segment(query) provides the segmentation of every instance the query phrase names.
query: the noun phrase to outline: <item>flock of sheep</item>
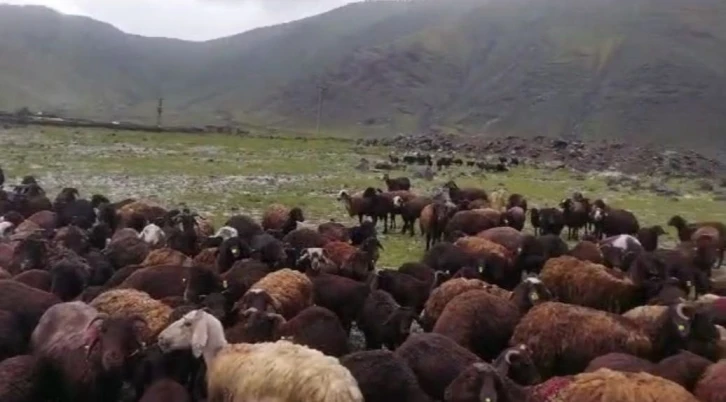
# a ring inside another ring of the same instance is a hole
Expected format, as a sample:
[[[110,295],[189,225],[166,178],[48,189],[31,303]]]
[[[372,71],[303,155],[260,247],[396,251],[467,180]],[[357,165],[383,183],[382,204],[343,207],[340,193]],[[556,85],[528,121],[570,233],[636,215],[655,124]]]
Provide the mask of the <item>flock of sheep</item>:
[[[676,228],[681,242],[673,250],[658,247],[662,227],[641,227],[633,213],[576,194],[562,201],[559,208],[531,209],[524,195],[459,187],[453,180],[431,197],[413,192],[409,179],[385,177],[386,190],[371,187],[357,193],[341,191],[337,198],[359,223],[351,228],[335,221],[312,224],[299,207],[270,204],[259,222],[246,215],[234,215],[220,228],[187,208],[171,209],[136,199],[110,200],[99,193],[84,199],[78,189],[64,188],[52,200],[32,175],[0,195],[0,402],[190,401],[231,402],[436,402],[547,401],[726,402],[726,284],[712,277],[726,250],[726,226],[717,222],[690,223],[677,216],[668,223]],[[401,233],[425,238],[426,253],[394,270],[376,266],[383,247],[377,236],[381,219],[383,233],[395,228],[402,217]],[[536,234],[523,233],[528,214]],[[579,241],[571,249],[561,236],[567,228],[566,239]]]

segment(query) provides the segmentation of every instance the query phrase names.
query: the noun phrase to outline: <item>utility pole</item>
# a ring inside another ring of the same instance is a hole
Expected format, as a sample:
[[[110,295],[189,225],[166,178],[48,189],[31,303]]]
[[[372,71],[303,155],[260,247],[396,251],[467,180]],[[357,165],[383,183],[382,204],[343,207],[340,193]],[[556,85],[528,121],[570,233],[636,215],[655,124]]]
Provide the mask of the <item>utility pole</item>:
[[[321,120],[322,112],[322,107],[323,99],[324,95],[327,90],[327,87],[323,84],[318,83],[320,84],[317,85],[318,91],[318,100],[317,117],[316,132],[318,136],[320,133]]]
[[[157,113],[157,128],[161,128],[162,123],[163,105],[163,101],[164,99],[160,97],[158,100]]]

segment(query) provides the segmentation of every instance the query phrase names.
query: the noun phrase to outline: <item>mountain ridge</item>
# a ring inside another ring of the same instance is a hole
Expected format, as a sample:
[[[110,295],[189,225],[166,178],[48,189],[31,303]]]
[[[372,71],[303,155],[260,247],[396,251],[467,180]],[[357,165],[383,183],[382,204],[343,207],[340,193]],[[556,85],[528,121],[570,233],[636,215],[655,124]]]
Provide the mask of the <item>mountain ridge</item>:
[[[325,133],[341,132],[364,137],[435,130],[480,135],[554,136],[658,141],[707,149],[726,146],[726,68],[726,27],[718,22],[726,19],[726,4],[717,0],[703,0],[696,4],[675,0],[460,0],[444,3],[430,0],[417,2],[358,2],[303,20],[257,29],[229,37],[200,42],[129,35],[111,25],[85,17],[67,16],[45,9],[0,5],[0,109],[11,110],[24,106],[102,118],[153,122],[157,97],[165,97],[165,122],[244,122],[313,131],[317,114],[318,83],[327,87],[322,106],[322,128]]]

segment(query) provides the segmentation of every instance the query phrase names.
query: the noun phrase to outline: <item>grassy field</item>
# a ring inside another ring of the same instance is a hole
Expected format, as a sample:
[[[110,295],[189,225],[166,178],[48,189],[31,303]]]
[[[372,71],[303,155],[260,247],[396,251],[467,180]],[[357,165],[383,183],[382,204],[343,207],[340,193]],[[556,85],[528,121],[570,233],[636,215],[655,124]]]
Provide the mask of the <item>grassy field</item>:
[[[160,134],[43,128],[0,129],[0,162],[9,183],[18,182],[23,175],[34,174],[53,198],[61,187],[78,187],[86,197],[98,192],[114,198],[131,197],[154,200],[170,208],[184,203],[196,211],[209,216],[220,226],[231,214],[244,213],[259,217],[267,205],[276,202],[303,208],[309,221],[325,221],[332,218],[344,222],[352,222],[335,198],[340,189],[360,190],[368,186],[383,186],[380,172],[355,170],[362,157],[372,162],[384,159],[390,150],[384,148],[362,147],[342,140],[238,137],[223,135]],[[678,198],[658,196],[650,192],[608,186],[607,177],[600,173],[582,174],[562,170],[550,171],[521,167],[504,174],[483,174],[468,168],[452,169],[438,174],[432,182],[413,178],[415,192],[428,193],[452,178],[461,186],[477,185],[492,190],[503,188],[526,195],[532,206],[552,206],[574,191],[582,191],[585,195],[633,210],[644,224],[664,224],[675,212],[689,219],[726,220],[726,202],[713,201],[713,192],[699,191],[696,183],[672,180],[664,182],[684,195]],[[420,258],[424,248],[422,238],[393,233],[383,237],[385,250],[380,261],[383,267],[396,267],[402,263]],[[644,188],[656,178],[638,178]],[[395,172],[391,175],[405,174],[412,178],[412,172]]]

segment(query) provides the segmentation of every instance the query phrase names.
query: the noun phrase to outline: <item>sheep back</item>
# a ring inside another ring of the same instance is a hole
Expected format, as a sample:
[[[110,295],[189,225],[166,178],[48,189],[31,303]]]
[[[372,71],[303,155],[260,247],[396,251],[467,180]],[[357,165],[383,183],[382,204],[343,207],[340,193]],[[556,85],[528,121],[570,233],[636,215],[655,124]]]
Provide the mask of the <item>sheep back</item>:
[[[573,382],[562,391],[559,396],[562,401],[593,402],[619,401],[626,402],[658,402],[662,401],[677,402],[698,402],[696,398],[680,386],[665,379],[645,373],[626,373],[614,371],[607,369],[602,369],[591,373],[586,373],[575,376]]]
[[[629,309],[636,301],[638,291],[637,287],[628,279],[619,279],[609,273],[604,266],[583,261],[570,256],[561,256],[547,261],[541,273],[540,278],[555,298],[563,302],[606,311],[620,312]]]
[[[261,289],[271,297],[273,301],[275,310],[285,318],[290,319],[306,308],[313,304],[313,286],[311,281],[308,277],[301,273],[287,268],[270,273],[254,284],[250,290]]]
[[[504,259],[512,261],[509,251],[506,247],[495,242],[482,237],[472,236],[467,236],[459,239],[453,244],[460,248],[463,252],[472,257],[478,259],[485,259],[492,255],[496,255]]]
[[[359,352],[347,355],[340,360],[341,364],[349,370],[355,378],[366,401],[391,402],[428,402],[429,398],[420,387],[413,371],[408,367],[404,361],[397,357],[392,352],[385,350]]]
[[[437,400],[443,400],[445,390],[449,385],[461,372],[472,364],[482,361],[476,355],[447,337],[439,334],[412,334],[402,345],[395,350],[394,355],[402,359],[411,369],[415,374],[421,387],[431,397]]]
[[[603,368],[624,372],[646,372],[651,374],[655,374],[655,365],[649,361],[639,357],[623,353],[611,353],[597,357],[590,362],[584,372],[593,372]]]
[[[434,289],[424,306],[424,310],[421,314],[421,318],[422,326],[426,329],[432,329],[446,306],[453,298],[470,290],[479,289],[484,289],[490,286],[486,282],[476,279],[455,278],[444,283],[439,287]]]
[[[141,264],[144,267],[149,267],[162,265],[166,265],[189,266],[191,263],[191,259],[179,251],[169,248],[163,248],[150,251],[149,253]]]
[[[98,310],[111,316],[117,316],[130,318],[134,316],[139,316],[143,318],[147,324],[150,332],[144,336],[145,340],[149,344],[169,324],[169,320],[172,312],[172,308],[163,303],[152,298],[146,293],[132,289],[113,289],[101,294],[92,301],[90,305]]]
[[[146,259],[151,250],[150,246],[140,238],[138,238],[135,233],[134,237],[123,237],[117,240],[112,240],[103,252],[107,257],[116,270],[123,268],[129,265],[140,264]]]
[[[318,351],[285,341],[279,341],[272,343],[244,344],[228,345],[219,352],[207,370],[208,394],[209,401],[221,401],[225,400],[242,401],[261,399],[308,402],[364,402],[362,394],[353,375],[334,358],[326,356]]]
[[[46,310],[52,306],[61,302],[55,295],[33,288],[12,280],[0,280],[0,310],[4,310],[13,313],[16,317],[20,326],[19,330],[26,336],[29,336]]]
[[[286,222],[291,209],[283,205],[279,204],[270,204],[264,212],[262,218],[262,228],[265,230],[281,230]]]
[[[682,386],[691,392],[704,373],[713,362],[705,358],[688,351],[683,351],[677,354],[661,360],[654,368],[653,374],[669,380]]]
[[[339,241],[332,241],[324,246],[323,249],[326,256],[334,263],[340,268],[358,249],[348,243]]]
[[[39,380],[36,368],[36,358],[29,355],[20,355],[0,361],[0,400],[4,402],[33,402],[39,400],[37,390],[37,385]]]
[[[588,363],[598,356],[616,352],[627,353],[637,356],[649,356],[652,349],[650,338],[637,325],[620,316],[589,308],[556,302],[545,302],[534,307],[524,316],[516,327],[510,341],[511,345],[524,344],[531,350],[534,361],[544,377],[555,375],[569,375],[578,373],[585,369]]]
[[[694,390],[694,394],[702,401],[707,402],[722,402],[726,401],[726,360],[722,360],[717,363],[710,366],[698,382]]]
[[[293,318],[282,325],[279,331],[280,337],[311,348],[317,350],[329,356],[340,357],[346,355],[349,351],[347,333],[341,324],[337,316],[331,311],[325,308],[316,306],[311,306],[302,311]]]
[[[485,290],[471,290],[457,296],[448,303],[434,326],[433,332],[449,337],[460,345],[474,352],[485,360],[490,360],[496,358],[504,348],[505,349],[519,318],[519,312],[517,306],[506,300],[492,294]]]

